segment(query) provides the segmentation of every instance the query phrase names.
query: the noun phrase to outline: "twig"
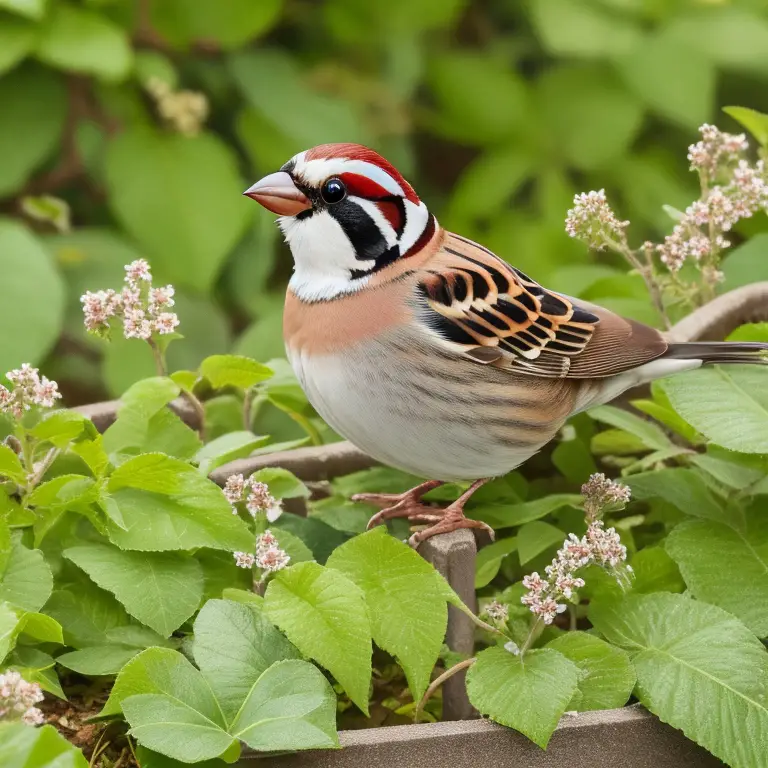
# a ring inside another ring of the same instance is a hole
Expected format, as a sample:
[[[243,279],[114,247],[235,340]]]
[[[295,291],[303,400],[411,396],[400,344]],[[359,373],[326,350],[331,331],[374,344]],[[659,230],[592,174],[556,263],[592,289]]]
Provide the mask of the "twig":
[[[457,663],[445,671],[440,675],[430,684],[415,710],[414,717],[415,722],[418,723],[423,709],[427,702],[436,691],[444,682],[463,670],[466,669],[476,662],[476,656]]]

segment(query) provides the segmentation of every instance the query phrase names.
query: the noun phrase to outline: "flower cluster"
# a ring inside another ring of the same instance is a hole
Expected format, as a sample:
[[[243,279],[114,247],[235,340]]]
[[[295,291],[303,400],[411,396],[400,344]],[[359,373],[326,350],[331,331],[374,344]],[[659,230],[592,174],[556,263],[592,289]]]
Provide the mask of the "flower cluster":
[[[160,116],[177,132],[187,136],[194,136],[200,131],[209,113],[209,106],[206,96],[202,93],[189,90],[174,91],[168,83],[158,77],[151,77],[145,86],[154,99]]]
[[[609,241],[625,239],[624,231],[629,224],[629,221],[620,221],[611,208],[606,198],[605,191],[601,190],[578,194],[574,198],[574,207],[568,211],[565,223],[566,232],[571,237],[585,241],[591,248],[602,249]]]
[[[551,624],[556,616],[566,610],[566,605],[560,601],[571,599],[574,591],[584,586],[584,580],[575,575],[578,570],[592,563],[605,568],[617,569],[626,559],[627,551],[614,527],[606,529],[600,517],[606,510],[623,506],[631,497],[627,487],[609,480],[603,474],[593,474],[582,487],[585,504],[585,512],[589,525],[586,533],[582,538],[570,533],[550,565],[545,568],[546,579],[535,572],[525,577],[522,582],[528,591],[521,599],[522,603],[529,606],[531,611],[546,624]]]
[[[687,208],[669,236],[657,248],[661,261],[673,272],[678,271],[687,259],[699,263],[726,248],[731,244],[722,234],[730,231],[739,220],[750,217],[762,208],[768,208],[768,186],[765,167],[762,159],[753,166],[742,158],[729,172],[729,182],[723,186],[715,185],[701,199],[696,201]]]
[[[703,123],[699,130],[702,137],[700,141],[690,146],[687,156],[692,170],[696,170],[704,174],[709,178],[714,177],[721,168],[729,163],[736,162],[748,148],[748,143],[744,134],[730,134],[722,132],[715,126]]]
[[[94,292],[86,292],[80,299],[83,307],[85,327],[88,331],[105,337],[110,331],[110,319],[122,318],[124,338],[151,339],[153,334],[166,335],[172,333],[179,324],[178,316],[169,310],[174,304],[174,289],[171,285],[157,288],[152,287],[152,277],[148,263],[143,259],[138,259],[125,267],[124,287],[119,293],[111,289]]]
[[[494,599],[484,607],[485,613],[495,624],[504,625],[507,623],[509,615],[509,606]]]
[[[593,473],[581,488],[581,493],[584,499],[584,509],[588,521],[596,519],[608,509],[621,507],[630,501],[631,492],[628,486],[608,479],[603,473]]]
[[[44,699],[40,686],[36,683],[30,683],[24,680],[17,671],[8,671],[0,675],[0,720],[19,720],[29,725],[41,725],[44,721],[44,716],[41,710],[33,706]]]
[[[12,413],[15,418],[19,418],[34,405],[49,408],[53,407],[57,399],[61,398],[57,383],[44,376],[40,377],[38,369],[34,368],[29,364],[23,363],[20,369],[15,369],[6,373],[6,377],[13,385],[12,391],[0,384],[0,411]]]
[[[265,512],[268,522],[275,522],[281,515],[283,510],[280,502],[272,496],[267,485],[251,478],[245,479],[242,474],[236,474],[228,477],[223,490],[224,495],[232,506],[233,515],[238,513],[236,506],[239,502],[245,501],[246,508],[250,515],[255,518],[258,513]]]
[[[275,572],[286,567],[290,561],[290,557],[284,550],[280,548],[277,539],[271,531],[267,530],[256,538],[255,555],[242,552],[233,553],[237,566],[250,569],[255,566],[266,573]]]

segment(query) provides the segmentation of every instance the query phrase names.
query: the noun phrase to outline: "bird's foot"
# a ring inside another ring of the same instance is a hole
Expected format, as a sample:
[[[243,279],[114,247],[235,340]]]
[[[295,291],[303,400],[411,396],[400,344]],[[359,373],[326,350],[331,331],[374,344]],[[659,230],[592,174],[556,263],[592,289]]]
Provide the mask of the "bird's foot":
[[[442,485],[442,481],[428,481],[408,491],[398,494],[387,494],[365,493],[353,495],[351,501],[368,503],[380,507],[380,511],[371,517],[367,526],[367,530],[384,523],[388,520],[398,518],[406,518],[411,522],[421,524],[441,520],[442,509],[422,503],[421,499],[424,494]]]
[[[441,485],[441,481],[429,481],[401,494],[376,494],[370,493],[353,495],[352,500],[371,504],[381,507],[380,511],[370,518],[367,528],[370,529],[394,518],[406,518],[411,523],[428,526],[413,533],[409,540],[410,546],[417,548],[420,543],[432,536],[465,528],[484,530],[494,540],[494,530],[484,522],[468,518],[464,514],[463,508],[469,497],[487,480],[481,480],[475,482],[460,498],[445,508],[429,506],[421,501],[423,495]]]

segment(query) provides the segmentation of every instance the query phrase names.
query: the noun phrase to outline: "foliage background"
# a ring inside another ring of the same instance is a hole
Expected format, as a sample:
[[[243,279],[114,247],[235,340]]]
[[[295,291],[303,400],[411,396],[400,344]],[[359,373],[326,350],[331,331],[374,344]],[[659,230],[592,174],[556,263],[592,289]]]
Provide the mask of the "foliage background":
[[[671,228],[661,203],[683,207],[698,194],[695,176],[688,173],[685,152],[701,122],[736,128],[718,109],[733,102],[768,111],[768,1],[748,0],[387,0],[0,0],[0,337],[0,371],[29,360],[58,380],[70,405],[117,395],[154,369],[147,348],[116,338],[110,346],[85,336],[78,299],[84,290],[118,285],[124,264],[143,255],[151,261],[157,280],[175,284],[185,342],[170,348],[171,368],[193,368],[209,353],[232,351],[265,360],[282,355],[281,325],[282,295],[292,264],[271,217],[239,193],[299,150],[328,140],[370,143],[401,168],[444,225],[476,238],[549,286],[591,299],[647,322],[655,321],[643,284],[612,256],[594,255],[565,235],[562,220],[575,192],[606,186],[622,218],[632,219],[634,237],[658,236]],[[206,95],[211,113],[201,133],[186,137],[161,118],[147,85],[151,77]],[[62,233],[23,214],[22,198],[45,193],[60,197],[71,206],[72,230]],[[759,279],[760,262],[737,250],[726,263],[727,287]],[[749,241],[750,254],[768,243],[766,233]],[[746,223],[751,233],[766,228],[765,216]]]

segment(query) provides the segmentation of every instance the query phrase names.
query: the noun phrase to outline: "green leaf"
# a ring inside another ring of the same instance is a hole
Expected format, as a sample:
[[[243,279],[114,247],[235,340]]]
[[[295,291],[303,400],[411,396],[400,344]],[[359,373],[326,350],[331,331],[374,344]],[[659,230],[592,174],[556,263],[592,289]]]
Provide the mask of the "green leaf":
[[[150,451],[162,452],[180,459],[191,459],[202,446],[197,433],[181,421],[179,417],[165,406],[181,394],[179,387],[169,377],[153,377],[136,382],[121,396],[122,403],[116,421],[104,432],[104,449],[116,459],[123,458],[129,455]]]
[[[496,541],[484,547],[478,552],[476,560],[475,588],[480,588],[486,586],[496,577],[504,559],[517,549],[517,538],[513,536]]]
[[[654,450],[660,450],[670,448],[673,444],[663,431],[655,424],[628,411],[609,405],[603,405],[589,410],[588,414],[596,420],[627,432],[635,436],[648,448]]]
[[[276,499],[293,498],[301,497],[305,498],[309,498],[310,492],[304,483],[292,473],[288,470],[277,467],[268,467],[257,471],[251,476],[253,480],[267,484],[271,493]]]
[[[15,647],[17,638],[20,633],[20,620],[18,614],[9,604],[2,602],[0,605],[0,664]]]
[[[6,371],[19,366],[23,362],[38,363],[50,350],[58,338],[62,320],[64,287],[60,277],[48,254],[36,237],[19,224],[9,220],[0,220],[0,267],[4,276],[0,288],[0,328],[18,328],[19,332],[2,334],[0,341],[0,371]],[[0,170],[0,197],[2,193],[2,177],[6,164],[2,148],[4,128],[0,117]],[[4,104],[3,115],[13,107],[1,92],[4,79],[0,83],[0,101]],[[31,285],[35,285],[35,302],[30,302],[27,291]],[[18,125],[13,140],[29,129]],[[34,90],[36,100],[46,98],[40,90]],[[35,126],[38,117],[31,120]],[[45,312],[40,311],[40,307],[45,307]]]
[[[89,676],[95,676],[116,675],[133,658],[139,653],[141,649],[122,645],[99,645],[73,651],[60,655],[56,659],[56,663],[81,674]]]
[[[371,676],[371,628],[363,592],[341,572],[310,562],[297,564],[277,573],[267,586],[264,609],[267,615],[288,637],[299,650],[330,671],[346,691],[352,701],[367,715],[369,688]]]
[[[61,136],[66,115],[66,93],[62,82],[55,74],[40,67],[26,66],[4,76],[0,82],[0,101],[4,106],[0,120],[0,198],[15,192],[27,182],[34,170],[42,164],[55,149]],[[6,270],[5,259],[13,258],[13,254],[4,255],[11,245],[5,243],[0,250],[3,254],[3,265]],[[4,221],[1,226],[22,229],[19,225]],[[13,277],[12,272],[8,272],[8,277]]]
[[[336,731],[336,698],[329,683],[318,669],[307,662],[299,660],[277,661],[264,672],[254,685],[231,726],[231,732],[253,749],[261,751],[293,750],[339,747]]]
[[[633,499],[642,500],[653,498],[660,498],[672,504],[684,513],[697,517],[720,521],[724,518],[725,513],[699,474],[691,469],[674,468],[636,474],[624,478],[624,482],[631,488]]]
[[[56,620],[45,614],[33,612],[25,612],[20,617],[20,632],[35,640],[45,643],[53,643],[62,644],[64,643],[61,625]]]
[[[51,725],[45,725],[40,728],[32,728],[22,723],[0,723],[0,764],[13,768],[88,768],[88,762],[80,750],[71,744]]]
[[[172,553],[122,551],[113,545],[90,543],[63,550],[63,554],[88,574],[97,585],[113,593],[131,615],[163,636],[168,637],[197,610],[203,595],[203,579],[202,570],[197,560],[187,555]]]
[[[334,550],[349,539],[348,535],[335,529],[313,516],[307,517],[301,517],[297,515],[288,514],[282,516],[279,521],[279,526],[282,531],[286,531],[301,539],[311,550],[316,561],[322,564],[326,564],[327,559]]]
[[[258,436],[249,431],[239,431],[228,433],[212,440],[200,448],[194,458],[197,463],[202,474],[207,475],[216,468],[236,459],[249,456],[255,449],[264,445],[269,442],[269,436]]]
[[[576,631],[565,633],[550,641],[546,647],[557,651],[573,662],[579,669],[578,691],[567,708],[582,711],[621,708],[626,704],[634,687],[636,678],[633,666],[626,651],[611,645],[598,637],[584,632]]]
[[[765,648],[741,622],[721,609],[680,595],[658,593],[591,605],[590,619],[598,631],[610,641],[629,651],[637,674],[636,694],[643,705],[665,722],[678,729],[728,764],[757,768],[764,762],[768,714],[765,697],[768,686],[768,655]]]
[[[418,701],[427,688],[444,639],[447,623],[447,597],[452,591],[437,571],[414,551],[381,528],[355,537],[339,547],[332,553],[327,562],[328,567],[341,571],[363,591],[368,608],[373,639],[378,646],[395,657],[405,672],[411,694]]]
[[[495,529],[517,526],[543,517],[563,507],[581,508],[582,496],[574,494],[555,494],[535,500],[516,504],[504,504],[496,503],[483,505],[467,510],[469,516],[483,521],[491,525]]]
[[[17,455],[9,446],[2,444],[0,447],[0,474],[13,480],[20,484],[26,483],[26,473]]]
[[[36,21],[42,19],[46,11],[48,0],[0,0],[0,7],[5,8],[12,12]]]
[[[725,609],[737,617],[759,637],[768,637],[768,520],[762,511],[748,513],[744,530],[707,520],[689,520],[675,527],[666,540],[665,548],[678,565],[692,596]],[[738,576],[729,578],[727,574],[737,564]]]
[[[622,57],[617,63],[618,71],[629,88],[654,112],[660,116],[689,129],[694,129],[710,119],[715,100],[716,68],[706,56],[694,49],[688,48],[664,33],[646,37],[627,57]]]
[[[122,80],[127,76],[132,64],[132,51],[126,32],[100,14],[62,2],[55,4],[43,25],[37,49],[37,55],[44,63],[69,71],[93,75],[108,81]]]
[[[18,671],[24,679],[30,682],[37,682],[43,690],[61,699],[66,699],[59,680],[58,675],[55,669],[56,661],[51,655],[32,647],[21,646],[16,648],[7,663]]]
[[[247,605],[229,600],[208,600],[195,620],[193,651],[195,660],[217,698],[226,717],[231,720],[237,713],[261,675],[276,661],[299,658],[299,652],[264,616],[261,611]]]
[[[33,50],[36,40],[37,25],[27,20],[13,16],[0,10],[0,74],[4,74],[15,66]],[[0,8],[4,4],[0,2]]]
[[[550,524],[540,521],[533,521],[521,526],[517,534],[517,548],[521,565],[524,565],[549,548],[556,544],[562,543],[566,535],[562,530]]]
[[[530,6],[531,21],[546,51],[561,57],[602,58],[620,56],[638,49],[642,39],[638,26],[623,15],[610,14],[606,9],[584,3],[573,3],[568,0],[535,0]]]
[[[676,411],[697,430],[717,444],[735,451],[750,453],[768,453],[768,373],[755,366],[733,366],[726,369],[718,367],[700,369],[665,381],[663,387]]]
[[[577,689],[578,667],[559,652],[549,649],[527,651],[524,660],[498,646],[481,651],[467,673],[467,692],[471,703],[484,715],[501,724],[518,730],[542,748],[546,748],[551,735]]]
[[[743,125],[752,135],[762,147],[768,145],[768,115],[749,108],[737,106],[725,107],[723,111]]]
[[[722,270],[726,279],[722,285],[722,290],[727,291],[756,282],[768,279],[768,261],[764,258],[768,244],[768,233],[758,233],[745,242],[733,249],[727,257],[722,261]]]
[[[252,39],[266,32],[278,19],[284,0],[261,0],[255,4],[250,0],[228,0],[226,7],[197,0],[165,0],[150,7],[150,17],[153,28],[176,47],[187,47],[196,42],[209,43],[213,41],[225,49],[239,48]]]
[[[120,714],[123,702],[130,697],[142,694],[162,694],[172,697],[177,697],[187,705],[217,725],[224,726],[223,715],[209,686],[202,674],[180,653],[170,649],[153,647],[142,652],[124,666],[114,684],[108,700],[99,716]]]
[[[209,380],[212,386],[217,389],[222,387],[231,386],[243,389],[247,389],[260,382],[271,378],[274,373],[270,368],[248,357],[237,355],[213,355],[208,357],[201,363],[200,370],[201,375]]]
[[[53,587],[53,575],[41,551],[24,547],[19,536],[13,537],[12,546],[5,571],[0,579],[0,602],[4,601],[18,608],[32,612],[39,611],[50,597]]]
[[[58,448],[64,448],[72,441],[79,438],[86,430],[91,438],[95,438],[98,433],[90,420],[77,412],[63,409],[45,415],[30,431],[33,436],[42,441],[46,441]]]
[[[219,757],[232,746],[233,739],[222,726],[188,702],[185,690],[173,695],[142,694],[129,697],[122,702],[122,708],[126,719],[131,726],[131,734],[138,742],[151,749],[183,762],[190,763]]]
[[[109,143],[105,161],[105,172],[110,204],[115,215],[127,232],[144,248],[156,271],[174,282],[195,291],[205,291],[210,287],[225,257],[235,245],[248,221],[250,201],[242,199],[243,183],[240,179],[233,154],[216,136],[205,133],[192,137],[175,134],[163,134],[144,128],[134,128],[119,135]],[[184,252],[183,260],[176,256]]]
[[[633,571],[632,591],[636,593],[669,592],[681,593],[685,591],[686,585],[675,562],[662,546],[646,547],[633,554],[630,560]]]
[[[203,547],[233,551],[246,551],[252,546],[253,538],[247,527],[231,510],[219,487],[199,473],[193,466],[161,454],[143,454],[125,462],[110,477],[108,490],[120,510],[127,527],[125,531],[113,524],[108,525],[111,540],[121,548],[154,551]]]

